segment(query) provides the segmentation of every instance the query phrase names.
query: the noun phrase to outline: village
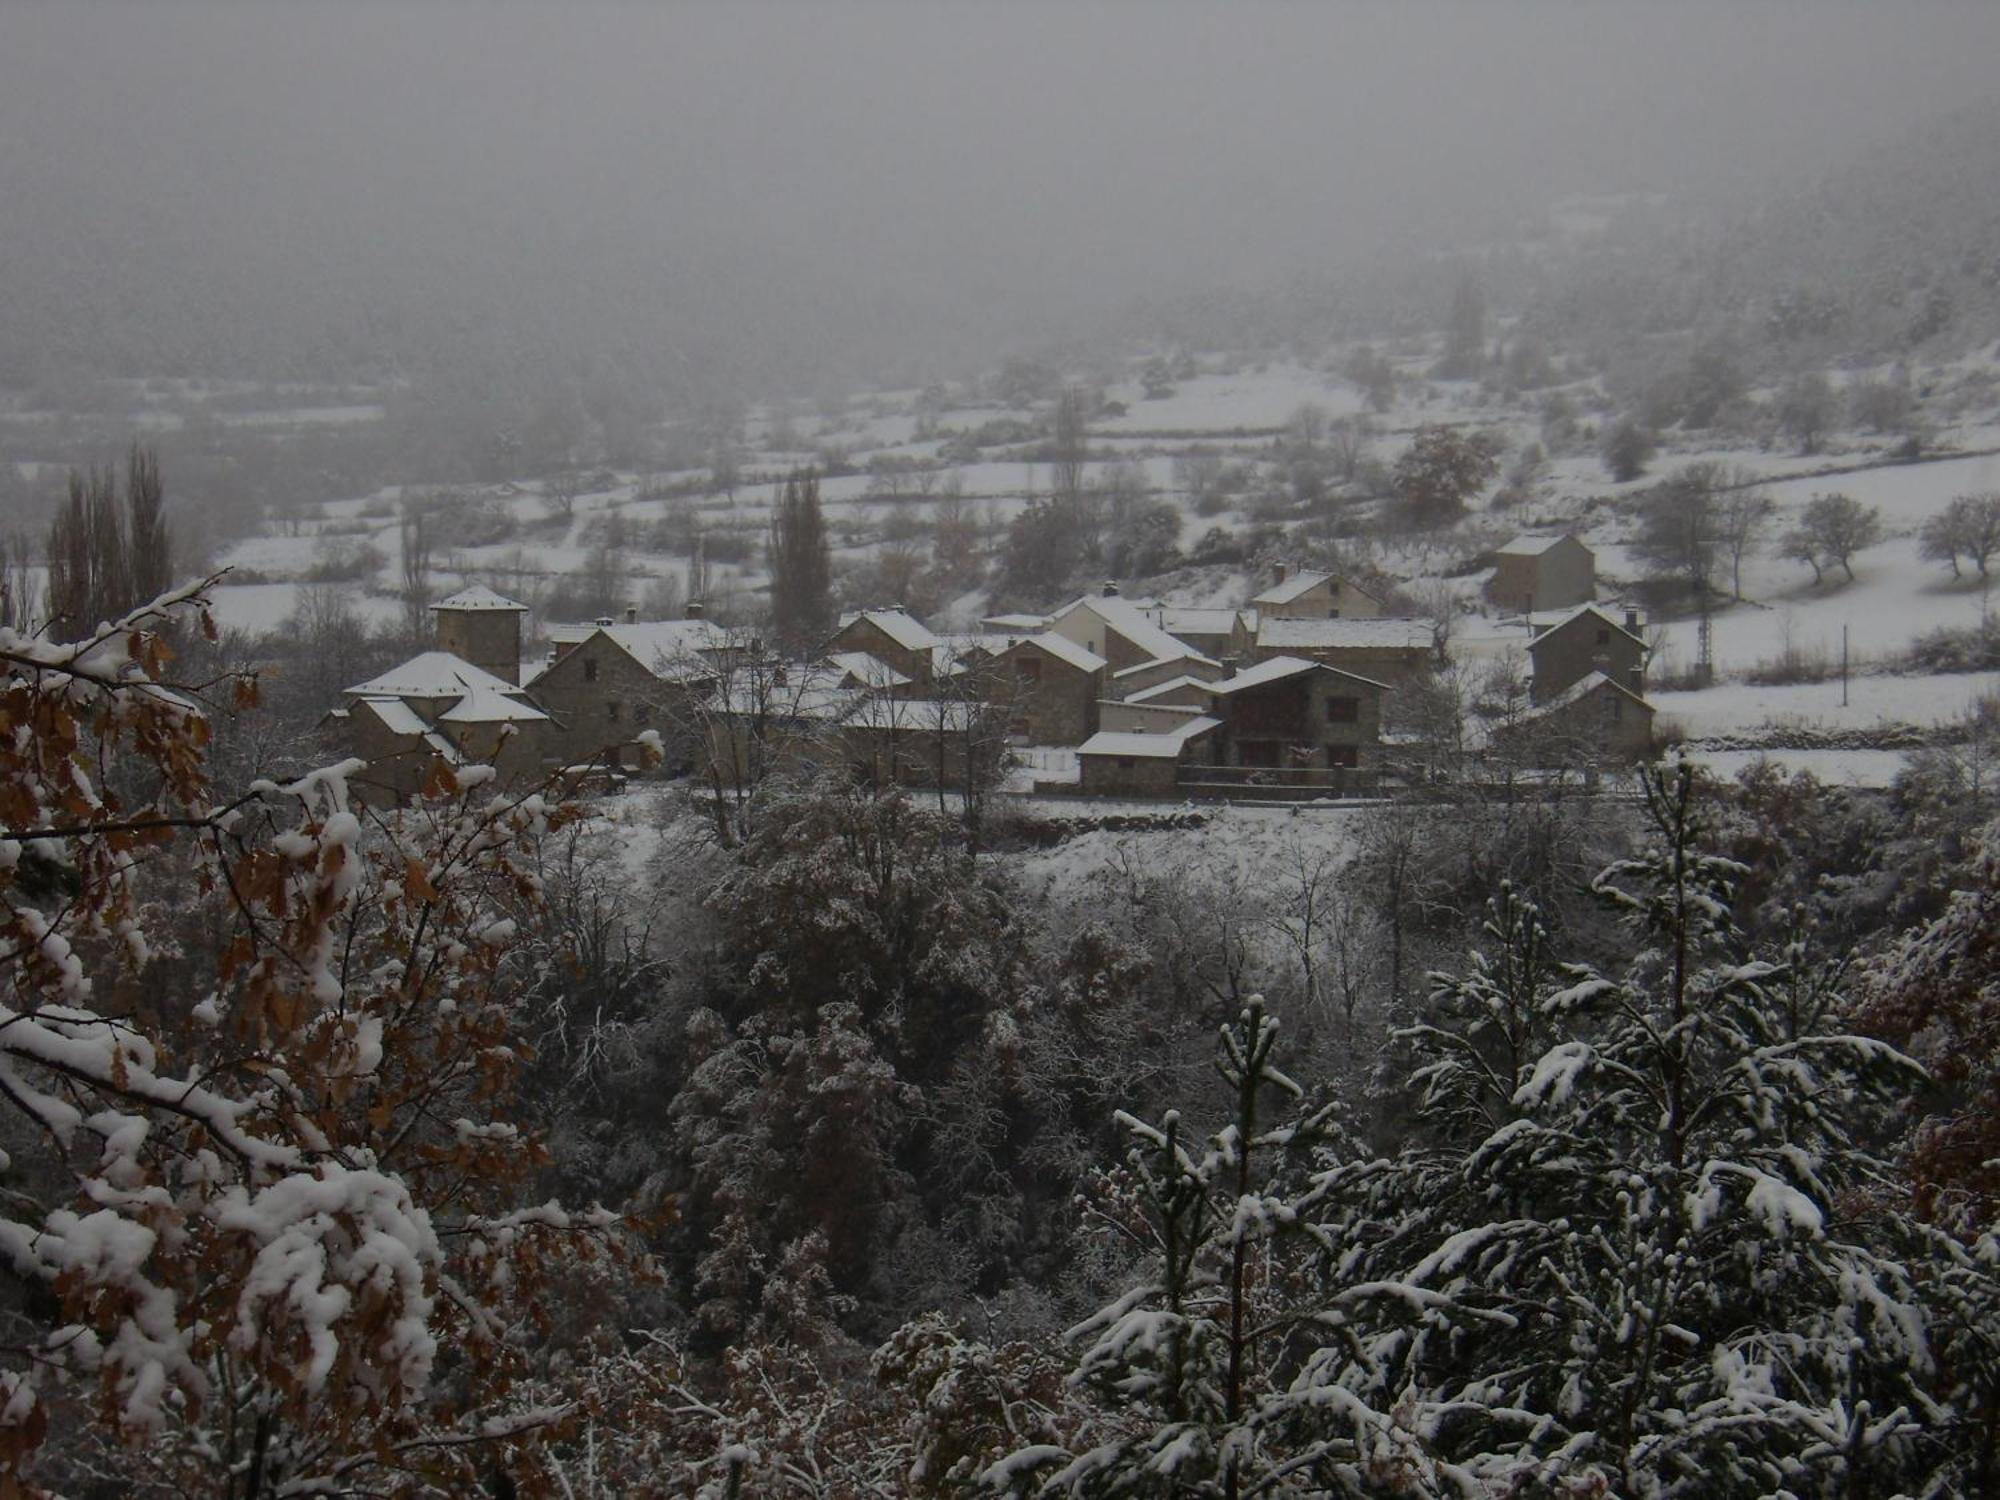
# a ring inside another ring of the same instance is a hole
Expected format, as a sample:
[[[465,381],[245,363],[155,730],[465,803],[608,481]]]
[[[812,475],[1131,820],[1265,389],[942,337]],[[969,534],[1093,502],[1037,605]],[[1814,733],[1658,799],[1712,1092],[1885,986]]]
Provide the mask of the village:
[[[1491,642],[1457,643],[1433,620],[1393,614],[1371,590],[1333,572],[1277,566],[1269,585],[1235,608],[1189,608],[1122,594],[1113,582],[1048,614],[994,614],[976,632],[939,634],[898,604],[849,612],[815,655],[789,660],[752,630],[712,622],[696,600],[678,620],[642,620],[638,612],[552,627],[546,659],[522,661],[524,605],[476,583],[432,605],[436,647],[350,688],[326,720],[345,752],[367,762],[367,794],[390,805],[420,790],[433,763],[490,764],[507,780],[665,770],[739,796],[776,770],[846,767],[865,782],[958,791],[1005,789],[1101,798],[1304,800],[1380,794],[1434,776],[1436,738],[1447,732],[1479,761],[1498,758],[1515,770],[1596,773],[1646,758],[1654,748],[1654,709],[1645,696],[1646,643],[1636,609],[1598,603],[1594,556],[1575,536],[1521,536],[1500,549],[1486,595],[1506,615],[1528,667],[1514,702],[1487,696],[1445,730],[1413,708],[1447,671]]]

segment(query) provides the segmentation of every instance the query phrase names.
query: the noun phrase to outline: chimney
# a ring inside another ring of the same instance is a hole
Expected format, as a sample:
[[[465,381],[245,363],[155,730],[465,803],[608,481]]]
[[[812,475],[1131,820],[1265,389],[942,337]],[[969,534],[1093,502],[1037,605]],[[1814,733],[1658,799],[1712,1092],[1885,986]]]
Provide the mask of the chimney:
[[[704,617],[705,607],[701,599],[689,600],[685,607],[685,617],[690,620],[698,620]]]
[[[596,618],[594,624],[599,627],[608,627],[615,623],[613,617],[607,615]]]
[[[1281,584],[1286,581],[1289,573],[1288,564],[1279,561],[1275,566],[1275,582]]]
[[[1638,611],[1634,608],[1627,607],[1624,613],[1624,628],[1629,634],[1637,635],[1640,628]]]
[[[1102,587],[1101,592],[1102,597],[1117,597],[1119,593],[1119,587],[1115,580],[1106,580]]]
[[[634,624],[638,623],[639,611],[636,605],[629,605],[625,608],[624,615],[625,623]]]

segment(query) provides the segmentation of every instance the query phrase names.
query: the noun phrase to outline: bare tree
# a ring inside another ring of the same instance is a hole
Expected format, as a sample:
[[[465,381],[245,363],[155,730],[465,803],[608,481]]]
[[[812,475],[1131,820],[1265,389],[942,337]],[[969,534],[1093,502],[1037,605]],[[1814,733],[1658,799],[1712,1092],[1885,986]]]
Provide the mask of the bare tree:
[[[1838,563],[1851,583],[1854,578],[1852,555],[1879,541],[1882,531],[1878,510],[1841,493],[1816,497],[1807,505],[1797,524],[1784,541],[1785,556],[1812,566],[1815,585],[1823,581],[1824,567]]]
[[[1958,496],[1944,510],[1925,523],[1920,532],[1920,552],[1926,559],[1949,562],[1954,577],[1962,576],[1959,561],[1961,556],[1974,564],[1981,579],[1987,576],[1991,559],[2000,551],[2000,493]]]
[[[411,642],[423,641],[430,633],[428,610],[431,597],[430,577],[433,561],[433,539],[426,511],[438,498],[429,494],[404,497],[399,527],[401,593],[404,605],[406,635]]]
[[[1717,540],[1730,561],[1733,599],[1742,601],[1741,569],[1745,557],[1755,550],[1766,530],[1776,505],[1769,496],[1754,490],[1739,490],[1728,493],[1717,506],[1715,519]]]

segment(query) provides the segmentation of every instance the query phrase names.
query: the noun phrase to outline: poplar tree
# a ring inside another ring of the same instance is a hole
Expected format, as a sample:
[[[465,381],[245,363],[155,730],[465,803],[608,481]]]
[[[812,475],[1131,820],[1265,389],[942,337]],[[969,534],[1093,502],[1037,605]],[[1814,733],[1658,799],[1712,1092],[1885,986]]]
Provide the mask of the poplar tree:
[[[771,614],[774,639],[782,649],[808,652],[830,632],[835,622],[831,580],[830,551],[819,499],[817,471],[807,470],[790,474],[775,502],[768,547],[771,576]]]

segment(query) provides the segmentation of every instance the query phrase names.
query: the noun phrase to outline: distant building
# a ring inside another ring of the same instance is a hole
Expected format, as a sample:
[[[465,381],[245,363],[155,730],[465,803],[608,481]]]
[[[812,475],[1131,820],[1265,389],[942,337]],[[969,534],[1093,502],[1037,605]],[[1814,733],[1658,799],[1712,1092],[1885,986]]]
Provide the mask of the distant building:
[[[915,685],[929,684],[939,672],[945,643],[918,620],[902,609],[877,609],[843,615],[839,627],[825,648],[829,654],[864,653],[888,664]]]
[[[1221,723],[1214,717],[1196,716],[1167,727],[1145,732],[1100,731],[1078,747],[1079,787],[1084,794],[1097,796],[1170,797],[1176,794],[1183,766],[1207,764]]]
[[[1259,618],[1253,653],[1259,661],[1278,657],[1303,658],[1397,687],[1424,676],[1437,664],[1431,627],[1423,621],[1373,618]]]
[[[1191,608],[1162,605],[1153,608],[1151,613],[1164,630],[1199,653],[1222,662],[1236,661],[1249,653],[1252,631],[1243,611],[1233,608]]]
[[[1497,550],[1494,576],[1487,585],[1487,596],[1501,608],[1526,614],[1571,608],[1595,600],[1595,554],[1571,534],[1554,536],[1518,536]]]
[[[1214,715],[1223,721],[1217,765],[1276,769],[1357,768],[1373,765],[1379,758],[1383,699],[1389,690],[1386,684],[1303,658],[1279,657],[1262,662],[1213,685]]]
[[[1376,618],[1384,613],[1382,600],[1348,580],[1326,572],[1308,570],[1293,572],[1285,564],[1278,564],[1276,582],[1255,596],[1251,601],[1260,621],[1272,619]]]
[[[1150,610],[1115,595],[1081,597],[1052,616],[1047,628],[1105,659],[1112,674],[1155,661],[1189,657],[1191,647],[1162,628]],[[1194,652],[1194,656],[1219,670],[1221,665]]]
[[[629,767],[643,763],[636,741],[643,733],[658,732],[672,765],[689,764],[696,749],[687,722],[689,704],[707,692],[745,644],[716,622],[698,618],[654,622],[601,620],[588,624],[553,627],[554,657],[527,685],[552,718],[550,752],[564,764],[579,764],[609,752]]]
[[[1593,671],[1513,724],[1494,730],[1493,747],[1533,767],[1585,769],[1629,763],[1647,758],[1652,754],[1655,710],[1650,703],[1604,673]]]
[[[1622,624],[1600,608],[1586,604],[1537,634],[1527,647],[1532,664],[1531,700],[1538,705],[1551,703],[1591,673],[1603,673],[1631,693],[1643,698],[1645,665],[1648,652],[1635,611],[1627,610]]]
[[[329,715],[353,754],[368,762],[368,771],[355,781],[372,805],[393,805],[417,794],[438,759],[448,765],[491,764],[510,780],[541,772],[550,730],[549,716],[514,685],[448,651],[425,652],[376,677],[345,690],[347,705]]]
[[[987,699],[1003,717],[1009,736],[1036,745],[1077,745],[1097,731],[1098,699],[1104,695],[1107,665],[1103,657],[1054,632],[1045,632],[1018,640],[997,655],[979,675]]]
[[[429,607],[434,619],[437,648],[465,660],[508,684],[518,685],[521,680],[521,617],[528,607],[482,586],[472,585]]]

